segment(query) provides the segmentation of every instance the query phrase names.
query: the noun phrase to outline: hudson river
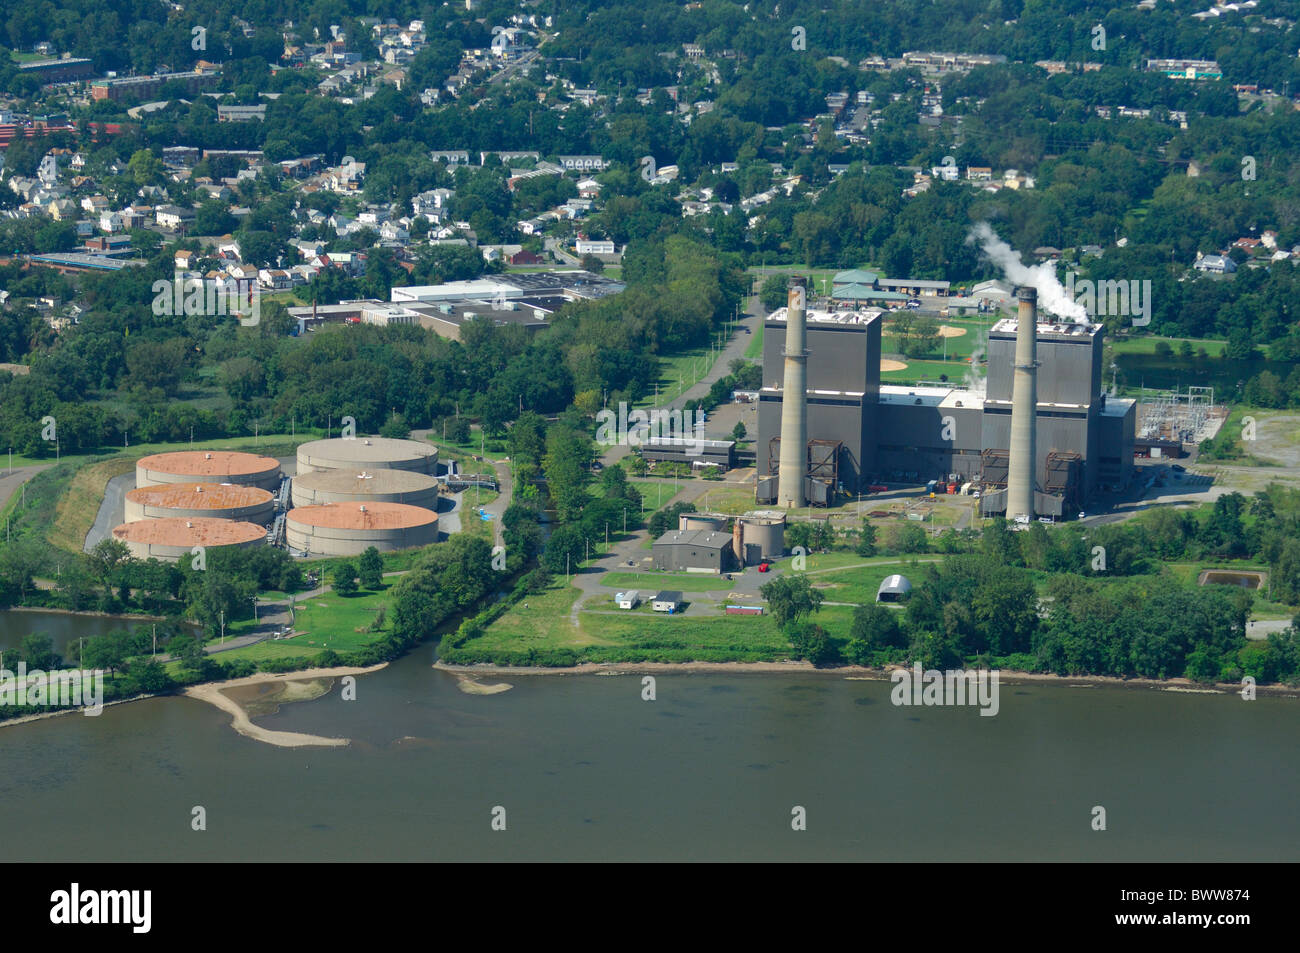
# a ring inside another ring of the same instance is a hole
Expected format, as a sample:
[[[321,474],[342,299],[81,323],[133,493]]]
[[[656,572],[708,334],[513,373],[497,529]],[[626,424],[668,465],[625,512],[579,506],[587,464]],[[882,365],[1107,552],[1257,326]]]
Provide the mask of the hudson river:
[[[506,676],[513,690],[483,697],[461,693],[454,676],[432,669],[433,651],[426,646],[382,671],[357,678],[357,700],[344,702],[337,682],[329,695],[255,718],[262,727],[354,739],[351,747],[280,749],[236,734],[227,715],[200,701],[173,696],[111,707],[98,717],[71,715],[0,729],[0,827],[11,860],[1005,860],[1295,860],[1300,853],[1300,702],[1103,687],[1002,686],[999,715],[980,718],[977,709],[894,707],[885,681],[848,681],[841,675],[658,675],[656,702],[641,700],[641,676]],[[206,831],[190,829],[195,805],[206,809]],[[1107,830],[1092,830],[1093,806],[1105,807]],[[794,807],[806,809],[807,830],[791,830]],[[504,807],[506,830],[492,830],[493,808]]]

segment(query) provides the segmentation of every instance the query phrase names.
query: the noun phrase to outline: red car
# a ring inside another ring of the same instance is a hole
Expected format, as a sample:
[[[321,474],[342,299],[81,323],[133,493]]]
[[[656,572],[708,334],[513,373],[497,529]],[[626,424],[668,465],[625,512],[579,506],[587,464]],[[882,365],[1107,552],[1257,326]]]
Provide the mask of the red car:
[[[869,485],[867,489],[868,492],[887,492],[889,488],[885,485],[875,484],[877,485]]]
[[[764,562],[758,566],[758,570],[760,573],[764,573],[768,572],[770,568],[770,563]]]

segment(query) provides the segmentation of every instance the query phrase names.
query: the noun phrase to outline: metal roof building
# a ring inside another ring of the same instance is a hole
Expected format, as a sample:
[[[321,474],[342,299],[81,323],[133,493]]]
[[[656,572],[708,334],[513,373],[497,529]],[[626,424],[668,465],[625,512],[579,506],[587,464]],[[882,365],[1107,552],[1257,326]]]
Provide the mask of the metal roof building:
[[[694,530],[679,530],[666,533],[652,544],[653,565],[656,569],[668,571],[707,572],[721,573],[730,569],[736,564],[732,534],[708,529]]]
[[[898,574],[894,574],[885,578],[879,586],[876,598],[876,602],[889,601],[902,601],[912,592],[912,585],[906,577]]]

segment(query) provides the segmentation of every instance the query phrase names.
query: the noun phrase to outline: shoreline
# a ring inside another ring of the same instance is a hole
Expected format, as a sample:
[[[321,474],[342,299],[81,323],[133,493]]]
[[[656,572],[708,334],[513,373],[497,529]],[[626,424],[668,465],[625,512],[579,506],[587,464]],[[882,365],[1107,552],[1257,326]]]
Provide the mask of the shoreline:
[[[231,726],[240,734],[251,739],[279,747],[340,747],[350,745],[351,740],[347,738],[332,738],[296,732],[273,731],[254,724],[244,706],[224,693],[224,689],[257,684],[280,683],[366,674],[380,670],[389,664],[385,662],[373,666],[355,667],[314,668],[284,673],[258,673],[246,677],[185,687],[179,694],[207,703],[232,716]]]
[[[19,725],[67,715],[84,714],[85,708],[65,708],[57,710],[21,716],[16,718],[0,720],[0,728]],[[127,698],[104,702],[103,709],[146,699],[166,697],[176,693],[167,692],[163,693],[145,693]],[[87,715],[84,717],[100,717]]]
[[[518,675],[615,675],[646,674],[813,674],[842,677],[853,680],[889,681],[892,670],[909,670],[903,666],[883,668],[849,665],[832,668],[817,668],[808,662],[693,662],[671,663],[654,662],[582,663],[576,666],[560,667],[496,666],[490,663],[477,663],[473,665],[452,665],[439,660],[431,667],[459,676]],[[1202,684],[1184,678],[1166,679],[1124,678],[1096,675],[1063,676],[1047,673],[999,670],[1000,684],[1046,683],[1067,687],[1115,686],[1194,694],[1239,694],[1242,686],[1232,683]],[[1278,684],[1256,686],[1256,694],[1300,698],[1300,688]]]
[[[28,612],[93,617],[145,622],[161,622],[170,621],[170,617],[149,615],[111,613],[87,610],[73,610],[54,608],[19,606],[12,606],[6,611]],[[193,623],[183,620],[179,624],[193,626]]]

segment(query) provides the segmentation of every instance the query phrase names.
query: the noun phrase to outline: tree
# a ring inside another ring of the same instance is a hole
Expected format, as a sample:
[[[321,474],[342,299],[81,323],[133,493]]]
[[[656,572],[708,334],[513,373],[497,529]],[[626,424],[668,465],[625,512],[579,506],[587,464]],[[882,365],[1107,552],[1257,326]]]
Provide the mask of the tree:
[[[760,301],[769,312],[774,311],[788,304],[788,297],[789,277],[784,274],[776,274],[767,278],[762,285],[760,293]]]
[[[53,640],[47,635],[43,633],[31,633],[24,637],[21,644],[20,656],[26,663],[29,669],[38,669],[49,670],[57,667],[60,662],[60,657],[53,647]]]
[[[851,639],[861,641],[872,650],[891,647],[900,647],[906,644],[906,638],[900,623],[900,613],[878,604],[857,606],[854,612],[850,634]]]
[[[832,663],[839,660],[839,653],[826,632],[821,626],[810,623],[792,624],[786,628],[786,634],[797,656],[804,658],[816,666]]]
[[[358,573],[357,567],[350,562],[345,561],[334,568],[331,574],[331,580],[334,591],[341,596],[347,597],[352,595],[358,591],[358,586],[356,580]]]
[[[370,545],[360,556],[358,562],[358,574],[361,586],[371,590],[379,590],[383,584],[383,561],[376,547]]]
[[[743,422],[738,421],[733,429],[731,436],[734,441],[739,442],[745,439],[748,432]]]
[[[760,587],[760,595],[768,604],[769,611],[780,628],[784,629],[788,624],[797,622],[811,613],[819,611],[825,597],[823,593],[813,589],[805,574],[795,574],[782,576]]]
[[[154,184],[162,179],[164,169],[161,161],[148,148],[134,152],[128,161],[128,170],[136,185],[141,186]]]
[[[112,537],[106,537],[94,546],[86,559],[92,573],[104,587],[107,595],[111,597],[112,579],[118,568],[130,559],[130,551],[126,544]]]
[[[858,556],[866,558],[874,556],[876,552],[876,528],[864,517],[857,545],[855,551]]]

